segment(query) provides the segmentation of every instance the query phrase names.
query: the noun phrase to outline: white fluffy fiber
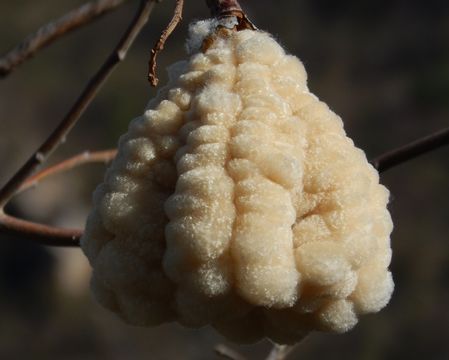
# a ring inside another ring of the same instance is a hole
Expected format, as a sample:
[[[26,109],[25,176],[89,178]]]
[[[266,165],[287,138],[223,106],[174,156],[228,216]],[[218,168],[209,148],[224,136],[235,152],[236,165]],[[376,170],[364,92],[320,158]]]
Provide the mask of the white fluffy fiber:
[[[293,343],[312,330],[344,332],[356,325],[359,314],[377,312],[387,304],[394,287],[388,267],[391,259],[390,238],[392,223],[387,209],[388,191],[381,185],[376,171],[367,161],[365,156],[345,134],[340,118],[308,91],[304,67],[296,57],[289,55],[267,33],[248,30],[237,32],[220,30],[203,52],[197,50],[189,60],[171,67],[171,80],[142,116],[132,121],[128,131],[120,140],[119,153],[94,195],[94,207],[88,219],[82,246],[93,268],[92,288],[98,301],[132,324],[155,325],[174,320],[192,328],[210,324],[230,339],[240,342],[254,342],[266,336],[279,343]],[[199,23],[192,30],[198,35],[187,46],[195,50],[211,30],[211,23]]]
[[[186,49],[189,54],[200,51],[204,40],[206,38],[214,31],[218,24],[218,20],[214,18],[210,19],[202,20],[191,23],[189,27],[189,36],[186,42]]]

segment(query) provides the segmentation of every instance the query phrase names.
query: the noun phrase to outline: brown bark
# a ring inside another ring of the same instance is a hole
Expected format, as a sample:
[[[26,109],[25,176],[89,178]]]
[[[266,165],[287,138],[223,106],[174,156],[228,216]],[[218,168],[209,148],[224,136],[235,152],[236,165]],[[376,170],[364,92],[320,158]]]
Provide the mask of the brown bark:
[[[171,20],[165,30],[164,30],[156,44],[151,51],[151,54],[149,64],[148,80],[152,86],[156,87],[159,81],[156,74],[157,60],[157,56],[163,49],[166,41],[182,19],[182,15],[184,3],[184,0],[177,0],[175,9],[174,14]]]
[[[389,151],[377,157],[371,161],[373,165],[379,172],[383,172],[395,166],[408,161],[429,152],[444,146],[449,145],[449,128],[446,128],[435,133],[417,140],[398,148]]]
[[[64,35],[97,19],[109,12],[116,9],[126,1],[124,0],[98,0],[98,1],[85,4],[71,11],[60,18],[43,26],[33,33],[29,35],[19,44],[3,56],[0,60],[0,77],[4,77],[10,74],[16,68],[28,59],[32,57],[36,52],[49,45]]]
[[[223,15],[224,14],[228,14],[234,12],[243,12],[243,11],[240,5],[237,0],[206,0],[207,5],[209,8],[213,17],[219,17]]]

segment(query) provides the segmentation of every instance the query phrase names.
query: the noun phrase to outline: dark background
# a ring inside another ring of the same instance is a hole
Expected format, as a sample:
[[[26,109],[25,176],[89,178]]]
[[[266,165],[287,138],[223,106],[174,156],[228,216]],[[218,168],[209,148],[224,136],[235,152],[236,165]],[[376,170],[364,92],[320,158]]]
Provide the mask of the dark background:
[[[306,0],[276,1],[248,0],[241,2],[253,21],[261,28],[274,34],[288,51],[302,59],[309,73],[309,88],[343,118],[348,134],[370,157],[449,125],[449,1],[411,0],[343,1]],[[88,292],[89,269],[79,249],[55,250],[0,235],[0,359],[214,359],[213,346],[224,340],[211,329],[188,330],[174,324],[148,329],[127,326],[96,304]],[[394,253],[392,267],[396,288],[389,306],[378,314],[364,317],[353,331],[344,335],[313,334],[300,345],[292,359],[449,359],[449,151],[447,147],[381,174],[381,180],[391,191],[391,210],[395,225],[392,240]],[[56,125],[114,45],[135,11],[137,4],[135,0],[97,22],[75,32],[40,53],[0,83],[0,184],[4,183]],[[117,69],[65,143],[51,159],[51,163],[87,149],[96,150],[114,147],[120,134],[125,132],[129,121],[140,114],[146,103],[156,92],[148,86],[145,78],[149,51],[170,16],[175,2],[167,0],[159,4],[124,64]],[[90,194],[102,177],[103,165],[91,165],[54,178],[17,198],[9,210],[30,219],[63,226],[82,226],[90,204]],[[0,55],[37,27],[79,5],[82,1],[5,1],[0,1]],[[184,57],[183,43],[188,23],[195,18],[207,17],[208,12],[202,1],[186,0],[185,19],[169,41],[159,60],[161,83],[165,80],[165,66]],[[271,346],[267,341],[239,349],[251,359],[261,359]]]

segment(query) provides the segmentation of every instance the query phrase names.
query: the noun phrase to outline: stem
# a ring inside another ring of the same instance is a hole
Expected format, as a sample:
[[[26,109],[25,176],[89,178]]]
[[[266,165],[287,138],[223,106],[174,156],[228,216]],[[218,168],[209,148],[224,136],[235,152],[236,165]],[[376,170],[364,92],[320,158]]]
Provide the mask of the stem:
[[[62,247],[79,247],[79,241],[83,231],[78,229],[63,229],[36,223],[16,218],[8,215],[0,211],[0,233],[10,235],[16,238],[31,240],[42,245]]]
[[[59,18],[41,27],[35,32],[29,35],[19,44],[3,56],[0,60],[0,77],[5,77],[11,73],[14,69],[33,56],[36,52],[49,45],[64,35],[93,21],[99,18],[103,15],[117,8],[125,2],[125,0],[98,0],[98,1],[85,4],[73,10]]]
[[[48,157],[61,143],[73,127],[95,97],[100,88],[117,65],[119,63],[124,60],[131,45],[146,23],[157,1],[158,0],[142,0],[138,12],[115,49],[102,66],[89,82],[80,96],[59,125],[47,139],[33,154],[29,159],[11,179],[7,183],[0,191],[0,209],[3,208],[10,199],[22,185],[27,178],[32,174],[41,163],[45,161]]]
[[[184,0],[177,0],[175,9],[174,14],[171,20],[166,28],[161,35],[158,41],[151,51],[151,55],[149,65],[148,80],[153,87],[157,86],[159,80],[158,79],[156,74],[157,60],[157,56],[164,48],[165,43],[170,35],[175,29],[179,23],[182,19],[183,8],[184,4]]]
[[[215,17],[219,19],[233,18],[237,21],[236,30],[249,29],[254,30],[258,29],[255,26],[248,18],[237,0],[206,0],[206,3],[210,10],[212,17]]]
[[[83,229],[64,229],[24,220],[6,214],[0,209],[0,233],[4,233],[36,242],[42,245],[53,246],[68,247],[79,246],[79,240],[83,233]],[[80,165],[97,162],[110,162],[115,156],[117,152],[116,149],[96,152],[91,153],[87,151],[81,154],[75,156],[46,169],[27,179],[18,190],[16,194],[25,190],[33,186],[39,181],[45,178],[71,169]]]
[[[449,144],[449,127],[444,129],[400,147],[389,151],[377,157],[371,161],[372,165],[380,172],[384,172],[389,169],[395,166],[405,162]]]
[[[64,172],[79,166],[90,163],[95,163],[100,162],[107,163],[113,160],[117,153],[116,149],[112,150],[107,150],[103,151],[93,152],[86,151],[82,153],[65,160],[53,166],[47,168],[28,178],[17,191],[16,195],[17,194],[37,185],[38,182],[48,177],[59,173]]]

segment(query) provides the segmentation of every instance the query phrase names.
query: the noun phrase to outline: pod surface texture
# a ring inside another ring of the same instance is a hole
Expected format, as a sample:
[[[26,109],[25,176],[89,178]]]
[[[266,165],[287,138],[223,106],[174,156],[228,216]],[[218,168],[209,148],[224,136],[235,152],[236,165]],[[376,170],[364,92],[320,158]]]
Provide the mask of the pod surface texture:
[[[365,155],[345,134],[341,119],[308,91],[305,68],[296,57],[286,54],[282,47],[266,32],[247,30],[236,32],[223,30],[210,35],[199,26],[192,31],[204,32],[209,38],[207,49],[193,51],[188,61],[179,62],[169,68],[170,81],[150,103],[144,114],[131,122],[127,133],[120,138],[118,154],[93,196],[94,207],[89,216],[81,245],[93,268],[92,289],[98,302],[132,324],[148,326],[174,321],[190,327],[212,326],[229,339],[241,343],[255,342],[265,337],[282,344],[295,343],[312,330],[346,332],[357,323],[359,315],[378,311],[389,302],[394,283],[388,268],[391,259],[390,236],[392,224],[387,207],[389,192],[379,182],[378,172],[368,163]]]

